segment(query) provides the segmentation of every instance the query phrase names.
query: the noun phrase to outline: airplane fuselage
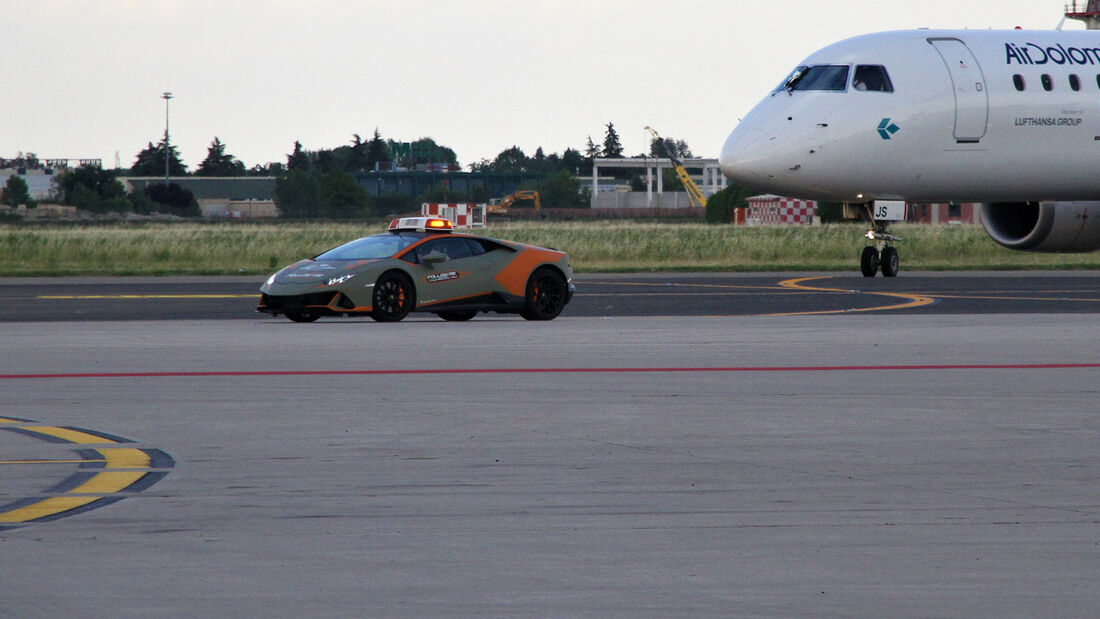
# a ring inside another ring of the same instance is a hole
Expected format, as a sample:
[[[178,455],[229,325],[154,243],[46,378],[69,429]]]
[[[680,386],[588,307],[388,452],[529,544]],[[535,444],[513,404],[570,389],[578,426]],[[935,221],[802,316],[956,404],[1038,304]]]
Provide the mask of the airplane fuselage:
[[[759,102],[729,135],[719,160],[724,174],[734,181],[759,190],[787,196],[842,202],[869,202],[875,200],[1001,202],[1100,200],[1100,31],[958,31],[916,30],[871,34],[848,39],[819,50],[800,63],[802,70]],[[869,90],[858,78],[875,78]]]

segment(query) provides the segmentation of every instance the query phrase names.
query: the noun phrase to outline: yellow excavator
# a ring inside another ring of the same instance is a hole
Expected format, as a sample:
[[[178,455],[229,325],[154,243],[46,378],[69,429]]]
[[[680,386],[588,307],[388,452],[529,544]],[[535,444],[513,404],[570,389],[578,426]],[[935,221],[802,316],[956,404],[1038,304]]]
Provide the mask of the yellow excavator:
[[[664,151],[673,164],[673,168],[689,195],[689,200],[694,207],[706,208],[707,199],[701,190],[690,177],[681,161],[675,155],[672,150],[653,128],[646,126],[645,129],[652,134],[654,138]]]
[[[541,200],[538,191],[530,190],[520,190],[503,198],[497,203],[491,203],[486,206],[486,214],[507,215],[512,204],[518,200],[529,200],[533,201],[536,214],[541,218],[545,218],[541,205]]]

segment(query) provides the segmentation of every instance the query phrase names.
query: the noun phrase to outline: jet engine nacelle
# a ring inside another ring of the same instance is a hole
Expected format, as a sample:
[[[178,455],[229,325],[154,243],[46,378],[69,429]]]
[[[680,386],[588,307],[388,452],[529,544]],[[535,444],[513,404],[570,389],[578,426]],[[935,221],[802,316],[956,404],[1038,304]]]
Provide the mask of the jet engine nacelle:
[[[1100,202],[1018,202],[1014,203],[985,203],[981,205],[982,221],[986,231],[995,242],[1005,247],[1016,250],[1047,252],[1086,252],[1100,249]]]

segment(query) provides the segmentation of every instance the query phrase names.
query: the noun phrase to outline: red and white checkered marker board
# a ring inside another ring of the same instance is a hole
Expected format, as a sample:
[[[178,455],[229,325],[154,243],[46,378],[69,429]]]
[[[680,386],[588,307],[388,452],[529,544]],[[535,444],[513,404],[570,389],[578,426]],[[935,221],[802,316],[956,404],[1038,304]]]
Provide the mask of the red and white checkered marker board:
[[[817,205],[816,201],[779,198],[772,199],[749,200],[749,217],[758,221],[763,224],[811,224],[814,217],[817,213]]]
[[[451,220],[455,228],[485,227],[485,205],[470,203],[422,203],[422,215],[426,217],[442,217]]]

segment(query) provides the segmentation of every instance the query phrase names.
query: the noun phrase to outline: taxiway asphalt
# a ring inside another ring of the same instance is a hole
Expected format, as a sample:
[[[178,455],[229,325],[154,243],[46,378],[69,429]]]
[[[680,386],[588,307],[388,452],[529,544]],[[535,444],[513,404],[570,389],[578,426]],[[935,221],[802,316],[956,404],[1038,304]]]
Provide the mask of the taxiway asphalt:
[[[89,314],[0,324],[0,616],[148,615],[393,616],[1092,616],[1100,607],[1100,500],[1099,311],[1100,278],[1087,274],[914,275],[885,281],[815,273],[760,276],[688,275],[578,276],[578,298],[562,317],[546,324],[496,316],[449,324],[428,315],[392,325],[338,318],[305,325],[250,313],[141,317],[162,299],[85,299]],[[248,282],[141,283],[172,294],[250,294]],[[46,500],[114,499],[40,521],[13,518]],[[52,282],[58,292],[105,290],[100,283]],[[0,305],[7,309],[13,287],[0,281]]]
[[[847,273],[705,274],[671,273],[643,274],[577,274],[577,294],[563,315],[569,317],[631,316],[730,316],[900,311],[908,314],[1083,313],[1100,312],[1100,274],[1091,272],[906,273],[896,278],[867,278]],[[103,278],[0,278],[0,322],[45,321],[227,319],[252,319],[263,277],[243,277]]]

